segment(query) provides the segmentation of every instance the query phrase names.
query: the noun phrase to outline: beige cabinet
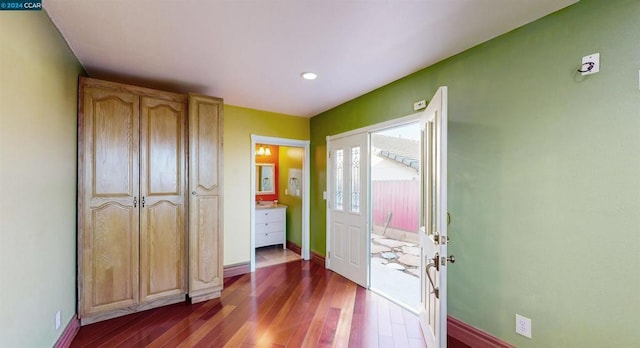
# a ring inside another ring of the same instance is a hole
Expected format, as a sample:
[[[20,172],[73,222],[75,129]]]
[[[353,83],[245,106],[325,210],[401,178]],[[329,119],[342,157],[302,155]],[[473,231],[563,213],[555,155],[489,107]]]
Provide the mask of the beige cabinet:
[[[193,303],[219,297],[223,284],[223,275],[222,252],[223,245],[222,234],[223,226],[222,215],[222,144],[223,104],[222,99],[191,94],[189,98],[189,206],[189,253],[190,257],[189,274],[189,295]]]
[[[81,77],[79,102],[78,197],[78,239],[79,316],[84,324],[185,300],[188,285],[209,291],[210,297],[219,296],[222,288],[221,149],[222,100],[211,99],[216,111],[211,111],[209,106],[200,107],[202,119],[190,128],[191,139],[187,142],[187,96]],[[195,242],[198,250],[191,249],[191,263],[187,259],[187,248]],[[190,231],[194,232],[189,245],[187,215],[191,222]],[[187,197],[191,197],[191,207],[187,211]],[[192,174],[187,178],[187,161]],[[187,159],[187,143],[192,147]],[[188,192],[188,187],[193,187],[194,196]]]

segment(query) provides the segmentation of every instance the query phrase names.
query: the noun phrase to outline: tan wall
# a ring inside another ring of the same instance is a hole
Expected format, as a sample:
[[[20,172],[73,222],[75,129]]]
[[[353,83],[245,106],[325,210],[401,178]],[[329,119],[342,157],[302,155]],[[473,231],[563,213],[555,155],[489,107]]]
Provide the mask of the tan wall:
[[[77,78],[83,69],[44,12],[0,12],[0,131],[0,343],[13,347],[41,347],[52,346],[75,313],[76,245],[76,218]],[[250,166],[251,134],[305,140],[309,139],[309,119],[226,105],[224,130],[225,182],[225,265],[250,261],[250,233],[249,216],[253,201],[250,195]],[[61,328],[55,330],[55,312],[61,310]]]
[[[75,313],[76,245],[76,125],[77,77],[84,71],[44,12],[0,11],[0,347],[51,347]],[[55,312],[61,310],[61,327],[55,330]]]
[[[303,140],[309,140],[309,119],[298,117],[238,107],[225,104],[224,115],[224,229],[224,265],[230,265],[250,261],[250,212],[253,207],[254,199],[251,195],[251,142],[251,134],[266,136]]]

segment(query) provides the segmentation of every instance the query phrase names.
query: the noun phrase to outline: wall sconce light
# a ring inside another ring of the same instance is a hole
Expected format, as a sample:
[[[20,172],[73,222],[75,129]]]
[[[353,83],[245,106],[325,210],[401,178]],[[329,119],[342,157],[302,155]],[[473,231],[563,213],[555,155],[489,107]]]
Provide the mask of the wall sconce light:
[[[271,156],[271,152],[269,147],[266,147],[266,150],[264,145],[260,145],[259,149],[257,150],[256,155],[261,156]]]

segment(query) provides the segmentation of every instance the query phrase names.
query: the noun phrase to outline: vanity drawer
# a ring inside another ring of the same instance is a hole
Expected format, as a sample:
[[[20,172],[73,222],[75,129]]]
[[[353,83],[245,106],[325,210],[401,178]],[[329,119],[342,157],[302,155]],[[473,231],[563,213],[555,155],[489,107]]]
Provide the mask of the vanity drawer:
[[[278,231],[283,232],[284,230],[284,222],[282,221],[278,221],[276,222],[256,223],[256,226],[255,231],[257,235],[259,233],[274,232]]]
[[[285,218],[285,208],[279,209],[262,209],[256,211],[255,219],[256,223],[262,223],[274,221],[283,221]]]
[[[285,240],[283,231],[275,232],[263,232],[261,233],[256,231],[255,246],[258,247],[277,244],[284,244],[284,240]]]

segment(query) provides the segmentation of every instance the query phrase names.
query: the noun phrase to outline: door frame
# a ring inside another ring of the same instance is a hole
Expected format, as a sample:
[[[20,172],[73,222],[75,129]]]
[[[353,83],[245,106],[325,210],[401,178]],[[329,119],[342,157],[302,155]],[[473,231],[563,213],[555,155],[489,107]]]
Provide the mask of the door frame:
[[[255,148],[258,143],[268,145],[304,148],[302,175],[303,175],[302,186],[302,237],[301,254],[303,260],[310,260],[310,141],[257,135],[251,133],[251,162],[250,166],[251,170],[250,175],[250,200],[252,203],[250,211],[250,243],[251,249],[250,256],[250,271],[255,272],[256,266],[255,243],[255,199],[256,191],[254,183],[256,179],[254,169],[256,164],[255,155]]]
[[[326,185],[323,193],[323,197],[325,201],[326,215],[325,227],[326,243],[326,248],[327,256],[330,256],[331,248],[331,215],[329,189],[333,183],[331,180],[332,176],[331,169],[331,163],[329,147],[331,141],[337,139],[363,133],[369,134],[390,128],[397,127],[420,121],[423,111],[421,110],[412,114],[382,122],[326,137],[326,152],[325,156],[326,164]],[[368,183],[365,185],[368,191],[366,206],[368,210],[368,227],[371,223],[371,179],[369,175]],[[370,289],[370,257],[368,257],[367,267],[367,289]],[[325,268],[330,269],[330,257],[325,257]],[[371,231],[369,227],[366,236],[369,240]],[[370,243],[367,243],[367,253],[370,253]],[[366,169],[370,174],[370,164]]]

